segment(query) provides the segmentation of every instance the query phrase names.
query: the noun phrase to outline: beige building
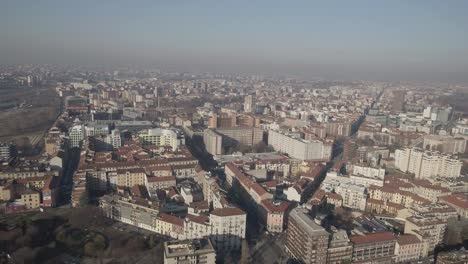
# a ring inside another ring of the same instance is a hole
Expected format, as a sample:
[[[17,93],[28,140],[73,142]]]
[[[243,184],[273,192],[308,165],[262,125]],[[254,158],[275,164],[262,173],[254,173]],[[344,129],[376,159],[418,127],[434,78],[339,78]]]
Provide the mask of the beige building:
[[[147,184],[147,180],[145,170],[142,168],[134,168],[130,169],[121,169],[117,170],[117,186],[121,186],[132,187],[136,185],[145,185]]]
[[[0,184],[0,201],[7,201],[11,199],[11,182],[5,182]]]
[[[216,130],[216,132],[222,135],[223,146],[226,145],[232,145],[237,143],[248,146],[253,146],[261,142],[263,138],[263,130],[259,128],[253,127],[234,127],[230,128],[221,128]]]
[[[41,203],[40,197],[40,193],[39,192],[28,189],[26,189],[20,192],[20,197],[19,202],[20,202],[25,205],[26,209],[35,209],[40,207]]]
[[[425,257],[429,252],[432,252],[436,246],[443,242],[447,226],[447,221],[444,221],[436,217],[430,216],[423,216],[418,215],[407,218],[405,225],[404,234],[413,234],[417,236],[427,244],[425,244],[424,253]]]
[[[410,234],[405,234],[398,237],[395,247],[395,253],[396,257],[395,262],[398,263],[406,263],[411,261],[418,260],[423,256],[424,242],[420,240],[417,236]]]

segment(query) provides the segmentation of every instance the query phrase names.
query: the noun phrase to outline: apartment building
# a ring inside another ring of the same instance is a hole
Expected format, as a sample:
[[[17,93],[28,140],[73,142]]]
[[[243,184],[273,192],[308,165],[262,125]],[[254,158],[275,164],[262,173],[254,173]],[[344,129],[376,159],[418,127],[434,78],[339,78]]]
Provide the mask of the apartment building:
[[[366,209],[367,192],[366,187],[357,183],[353,182],[353,180],[345,176],[339,175],[335,172],[328,172],[322,184],[322,189],[329,193],[333,192],[340,195],[342,199],[342,205],[351,208],[363,211]]]
[[[214,156],[223,154],[222,153],[222,135],[216,132],[216,131],[212,129],[208,129],[204,131],[203,135],[203,139],[207,152]]]
[[[329,234],[325,229],[315,222],[313,218],[308,213],[306,209],[296,208],[290,212],[287,232],[286,245],[286,249],[291,258],[301,263],[310,264],[308,263],[327,264],[327,259],[329,238]]]
[[[69,137],[70,147],[74,148],[78,148],[81,147],[82,143],[85,138],[85,127],[82,125],[75,125],[69,129]]]
[[[288,154],[290,157],[295,158],[301,160],[329,160],[331,157],[332,145],[319,140],[305,140],[298,137],[289,134],[274,130],[269,130],[268,135],[268,144],[274,147],[276,151]]]
[[[16,200],[20,202],[20,203],[24,205],[26,209],[35,209],[40,207],[41,203],[40,192],[25,188],[18,192],[19,199]]]
[[[395,246],[395,256],[396,254],[395,263],[405,263],[418,260],[423,256],[424,242],[416,236],[412,234],[403,234],[398,237]]]
[[[449,136],[431,135],[425,135],[423,142],[423,148],[436,151],[440,151],[442,153],[452,154],[463,153],[465,152],[467,145],[466,139],[460,137],[458,138]]]
[[[181,144],[178,138],[179,136],[177,132],[173,130],[169,129],[153,128],[155,129],[150,129],[144,130],[137,134],[140,141],[143,145],[169,146],[175,151]]]
[[[393,263],[395,249],[396,239],[392,232],[379,232],[377,233],[372,233],[361,235],[353,235],[349,237],[353,245],[353,250],[352,263],[364,263],[387,264]]]
[[[132,187],[136,185],[146,185],[147,183],[147,179],[145,171],[143,168],[133,168],[129,169],[118,169],[117,172],[117,186],[121,186]]]
[[[425,248],[425,253],[431,252],[434,248],[442,242],[444,238],[447,226],[447,221],[442,220],[434,216],[426,216],[417,215],[407,218],[405,225],[404,234],[412,234],[416,235],[420,239],[427,243],[427,248]]]
[[[259,143],[263,140],[263,130],[259,128],[253,127],[234,127],[230,128],[220,128],[215,130],[217,133],[222,135],[222,146],[230,146],[238,144],[249,146],[253,146]]]
[[[461,160],[456,159],[449,155],[441,154],[438,152],[425,151],[415,148],[405,148],[395,150],[395,167],[402,171],[415,174],[416,178],[427,178],[435,176],[446,177],[459,177],[461,172],[462,164]]]
[[[456,194],[444,196],[438,198],[440,202],[446,204],[456,210],[457,214],[461,217],[466,219],[467,217],[468,219],[468,198],[466,194],[462,193],[460,194]]]
[[[368,165],[360,164],[352,164],[348,166],[347,167],[347,171],[348,170],[353,174],[357,175],[361,175],[370,178],[374,178],[383,179],[385,175],[385,170],[384,168],[374,167]]]
[[[215,264],[216,257],[216,253],[210,240],[205,238],[206,239],[199,239],[179,241],[172,241],[164,242],[164,264],[187,264],[192,263]]]
[[[214,246],[221,251],[226,251],[232,248],[240,248],[241,240],[245,238],[246,233],[247,215],[245,212],[238,208],[232,207],[234,208],[219,208],[215,209],[210,213],[209,218],[212,229],[210,236]]]

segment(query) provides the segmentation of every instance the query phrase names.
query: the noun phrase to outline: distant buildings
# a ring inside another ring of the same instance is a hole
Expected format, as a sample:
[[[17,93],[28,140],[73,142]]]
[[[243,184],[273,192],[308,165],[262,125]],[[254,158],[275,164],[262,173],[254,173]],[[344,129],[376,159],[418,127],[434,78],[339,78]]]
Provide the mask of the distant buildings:
[[[396,254],[395,262],[400,263],[404,263],[412,261],[416,261],[423,257],[424,242],[414,235],[410,234],[404,234],[399,236],[395,245],[395,256]]]
[[[253,100],[254,100],[252,95],[248,95],[244,97],[244,112],[249,113],[253,112],[254,104]]]
[[[0,161],[9,161],[12,156],[13,148],[12,150],[13,146],[11,144],[7,143],[0,143]]]

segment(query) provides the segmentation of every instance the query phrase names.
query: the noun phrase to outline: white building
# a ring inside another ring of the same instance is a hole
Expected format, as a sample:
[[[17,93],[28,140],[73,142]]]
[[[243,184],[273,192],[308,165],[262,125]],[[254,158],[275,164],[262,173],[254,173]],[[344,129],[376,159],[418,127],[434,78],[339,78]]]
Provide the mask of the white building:
[[[214,156],[223,154],[222,153],[222,135],[211,129],[206,129],[208,130],[205,130],[203,135],[203,139],[207,152]]]
[[[445,177],[459,177],[461,172],[462,164],[461,160],[456,159],[449,155],[440,154],[439,152],[424,151],[416,148],[405,148],[395,150],[395,167],[402,171],[415,174],[416,178],[427,178],[436,176]]]
[[[251,95],[247,95],[246,97],[245,95],[244,102],[244,112],[249,113],[253,112],[254,108],[253,110],[253,96]]]
[[[268,137],[268,144],[274,147],[276,151],[282,152],[288,154],[290,157],[302,160],[328,160],[331,158],[332,146],[331,144],[326,144],[319,140],[305,140],[295,136],[283,133],[273,130],[269,130]]]
[[[121,140],[120,131],[116,129],[115,129],[110,133],[112,134],[107,135],[105,139],[105,142],[110,145],[115,149],[121,147]]]
[[[173,130],[169,129],[153,128],[155,129],[150,129],[142,131],[138,134],[139,139],[142,144],[161,146],[169,146],[173,148],[173,150],[177,149],[179,147],[180,143],[178,139],[178,134]]]
[[[71,127],[69,131],[70,145],[73,148],[77,148],[81,147],[81,145],[85,137],[85,130],[83,125],[73,125],[75,126]]]
[[[373,178],[378,178],[383,179],[385,175],[385,169],[383,168],[378,168],[369,166],[357,165],[352,165],[352,174],[366,176],[364,177]]]
[[[367,191],[365,186],[357,183],[348,177],[339,175],[335,172],[328,172],[322,184],[322,188],[327,192],[334,192],[342,196],[343,202],[343,206],[355,209],[364,211],[366,207],[367,195]]]

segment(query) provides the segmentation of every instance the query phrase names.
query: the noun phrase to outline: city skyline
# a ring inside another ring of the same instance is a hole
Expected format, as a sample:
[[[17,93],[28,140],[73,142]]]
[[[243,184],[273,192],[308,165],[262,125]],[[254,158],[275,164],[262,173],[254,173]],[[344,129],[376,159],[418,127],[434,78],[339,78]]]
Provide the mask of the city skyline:
[[[307,78],[389,80],[401,80],[466,82],[468,74],[468,37],[463,31],[468,19],[464,14],[468,4],[462,1],[452,1],[449,6],[445,1],[418,1],[410,2],[396,1],[376,3],[371,1],[355,1],[351,3],[332,1],[325,3],[302,1],[287,3],[260,1],[254,2],[171,1],[105,2],[81,1],[74,3],[65,3],[58,1],[14,1],[6,3],[0,12],[0,30],[5,38],[0,48],[1,64],[33,63],[103,65],[149,65],[177,71],[203,71],[293,75]]]

